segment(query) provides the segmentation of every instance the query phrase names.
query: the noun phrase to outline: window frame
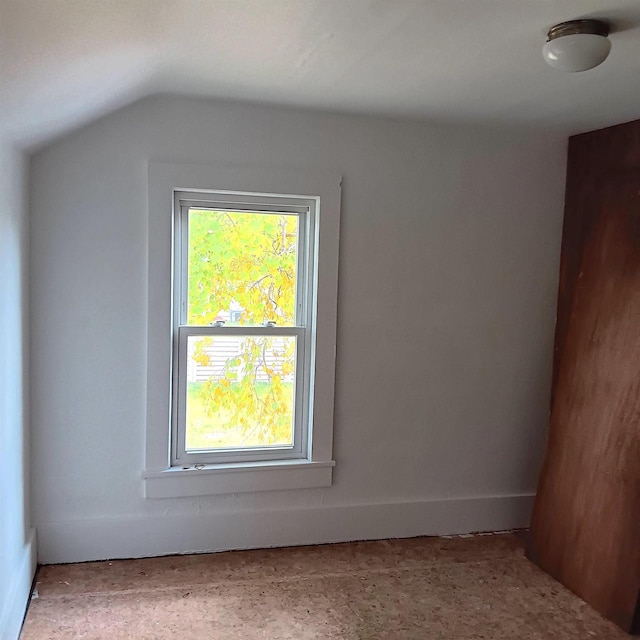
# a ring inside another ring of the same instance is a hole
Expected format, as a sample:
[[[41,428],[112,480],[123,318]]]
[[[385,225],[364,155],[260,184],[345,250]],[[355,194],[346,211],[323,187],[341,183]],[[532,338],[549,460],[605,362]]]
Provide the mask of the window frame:
[[[147,290],[145,455],[141,476],[144,497],[154,499],[331,486],[335,463],[332,455],[335,375],[339,240],[342,177],[330,171],[284,167],[274,165],[258,166],[220,164],[200,164],[150,161],[148,165],[147,220],[147,247],[148,267]],[[314,237],[308,238],[315,246],[315,269],[312,279],[314,324],[310,334],[315,347],[314,358],[309,369],[314,392],[309,407],[309,439],[306,449],[306,457],[293,459],[199,464],[184,467],[173,463],[171,449],[171,409],[173,342],[173,225],[175,196],[178,191],[199,194],[209,192],[251,193],[260,196],[294,196],[318,199]]]
[[[188,192],[175,190],[174,194],[173,273],[173,329],[172,396],[171,463],[175,466],[189,466],[198,464],[305,459],[309,457],[310,414],[308,408],[314,399],[310,371],[314,356],[312,336],[314,323],[313,284],[315,268],[315,233],[318,199],[309,197],[264,195],[247,192],[211,191]],[[296,215],[298,219],[295,315],[294,324],[267,328],[262,325],[223,326],[188,325],[188,262],[189,214],[190,210],[207,210],[252,213],[258,215]],[[240,449],[190,451],[186,449],[186,430],[187,346],[189,336],[240,335],[291,336],[296,338],[296,353],[293,440],[292,446],[255,447]]]

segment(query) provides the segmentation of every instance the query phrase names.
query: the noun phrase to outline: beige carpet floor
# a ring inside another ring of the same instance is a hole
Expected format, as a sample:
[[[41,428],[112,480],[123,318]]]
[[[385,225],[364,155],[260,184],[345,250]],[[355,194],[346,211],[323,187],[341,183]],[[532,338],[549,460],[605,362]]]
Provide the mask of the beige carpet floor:
[[[459,538],[427,538],[183,556],[40,567],[37,579],[37,596],[31,602],[23,631],[22,640],[67,639],[146,639],[277,640],[338,639],[493,640],[621,640],[629,637],[525,559],[521,537],[509,534]]]

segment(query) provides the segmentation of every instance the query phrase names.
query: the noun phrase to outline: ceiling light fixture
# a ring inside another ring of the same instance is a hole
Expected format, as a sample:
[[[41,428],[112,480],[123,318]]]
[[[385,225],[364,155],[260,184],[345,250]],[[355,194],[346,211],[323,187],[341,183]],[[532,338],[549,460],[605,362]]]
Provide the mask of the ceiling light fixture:
[[[560,23],[550,28],[547,35],[548,39],[543,48],[543,56],[548,65],[556,69],[571,72],[579,72],[594,68],[603,62],[607,57],[611,48],[611,43],[608,38],[609,32],[609,25],[601,20],[589,19],[580,19]]]

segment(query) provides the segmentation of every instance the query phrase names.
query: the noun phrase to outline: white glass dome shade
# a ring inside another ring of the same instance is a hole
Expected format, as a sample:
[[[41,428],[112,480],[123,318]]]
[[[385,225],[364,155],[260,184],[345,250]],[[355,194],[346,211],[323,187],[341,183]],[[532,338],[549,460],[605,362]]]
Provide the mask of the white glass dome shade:
[[[608,37],[609,27],[606,23],[596,20],[574,20],[557,25],[551,28],[548,33],[548,40],[543,47],[543,56],[545,60],[551,67],[568,72],[579,72],[594,68],[603,62],[607,57],[611,49],[611,43]]]

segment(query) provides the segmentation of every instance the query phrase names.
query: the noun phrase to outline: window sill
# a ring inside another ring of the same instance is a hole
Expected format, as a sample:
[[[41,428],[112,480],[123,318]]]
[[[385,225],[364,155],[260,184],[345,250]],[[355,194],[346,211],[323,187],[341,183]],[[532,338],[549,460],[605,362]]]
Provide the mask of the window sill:
[[[159,471],[148,471],[143,473],[145,498],[172,498],[273,490],[295,489],[330,486],[332,482],[332,470],[335,465],[335,461],[313,461],[296,459],[288,461],[281,460],[277,461],[215,464],[188,468],[174,467]]]

